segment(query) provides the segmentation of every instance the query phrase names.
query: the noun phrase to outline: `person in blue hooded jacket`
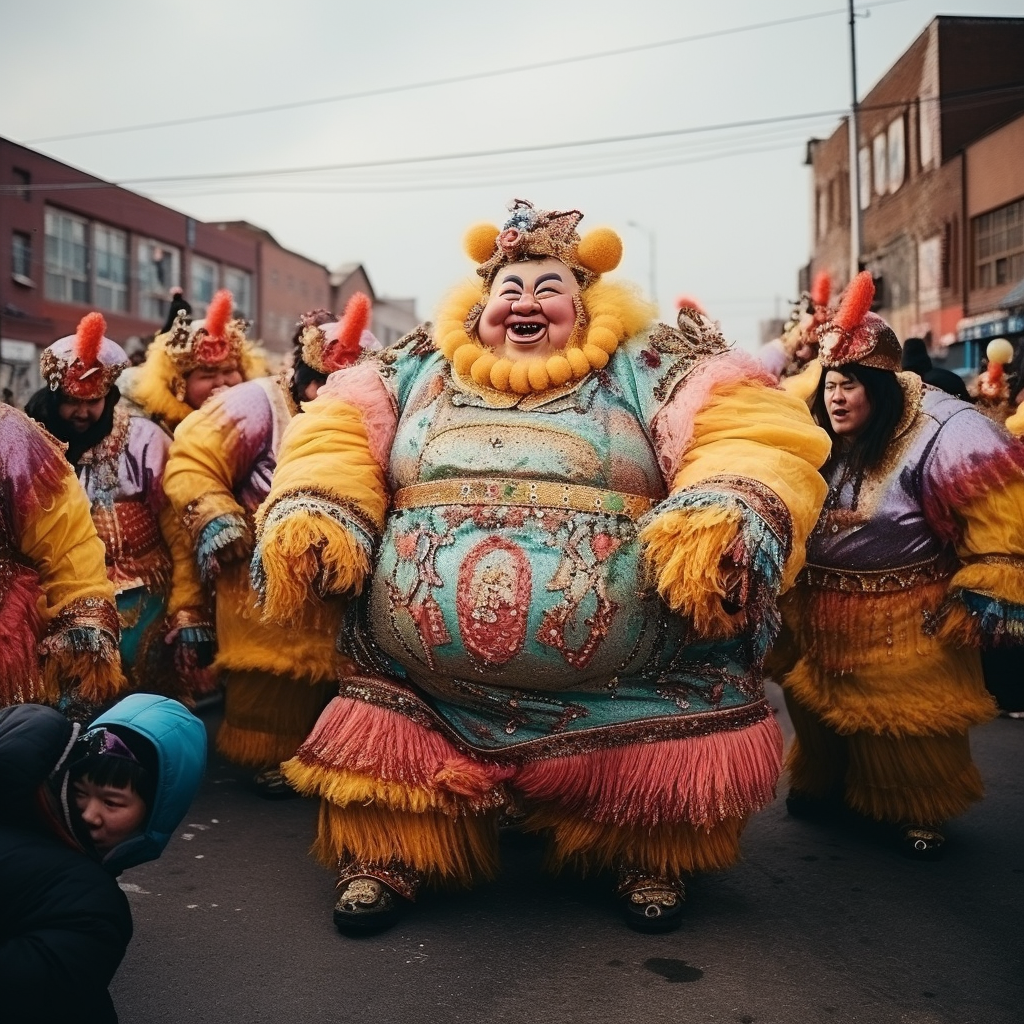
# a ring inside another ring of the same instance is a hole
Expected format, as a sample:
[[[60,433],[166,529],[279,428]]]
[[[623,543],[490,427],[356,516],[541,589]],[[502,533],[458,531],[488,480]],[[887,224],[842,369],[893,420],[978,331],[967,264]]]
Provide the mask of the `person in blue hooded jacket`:
[[[176,700],[137,692],[118,703],[83,731],[49,706],[24,704],[0,710],[0,990],[5,1019],[37,1023],[78,1019],[103,1024],[118,1020],[107,988],[124,955],[132,934],[131,909],[115,878],[124,869],[159,857],[198,790],[206,762],[205,726]]]

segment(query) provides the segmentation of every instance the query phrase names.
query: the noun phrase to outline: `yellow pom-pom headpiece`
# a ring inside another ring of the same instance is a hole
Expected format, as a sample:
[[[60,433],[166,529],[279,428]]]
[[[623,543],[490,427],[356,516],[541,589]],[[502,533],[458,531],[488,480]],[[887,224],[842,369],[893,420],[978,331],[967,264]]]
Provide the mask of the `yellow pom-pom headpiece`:
[[[622,257],[622,240],[611,228],[597,228],[580,237],[577,227],[583,215],[578,211],[548,211],[536,209],[529,201],[516,199],[509,206],[511,215],[500,230],[489,224],[474,225],[464,237],[464,246],[469,256],[480,265],[476,271],[489,287],[501,267],[529,259],[556,258],[570,268],[583,288],[589,287],[600,275],[616,268]]]

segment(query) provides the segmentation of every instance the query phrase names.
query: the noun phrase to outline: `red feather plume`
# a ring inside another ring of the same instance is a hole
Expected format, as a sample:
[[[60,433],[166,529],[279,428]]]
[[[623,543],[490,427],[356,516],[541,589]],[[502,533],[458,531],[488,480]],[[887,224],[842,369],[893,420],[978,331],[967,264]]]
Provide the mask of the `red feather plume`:
[[[86,368],[91,368],[96,365],[106,328],[105,318],[98,312],[91,312],[82,318],[77,328],[74,349],[76,357]]]
[[[675,304],[677,309],[690,308],[697,310],[700,313],[706,315],[706,311],[698,299],[690,295],[684,294],[676,297]]]
[[[875,288],[871,272],[866,270],[861,272],[853,279],[846,291],[834,320],[835,325],[845,332],[852,331],[861,321],[870,308],[875,295]]]
[[[204,328],[208,335],[214,338],[222,338],[226,327],[232,316],[234,304],[232,293],[226,289],[221,289],[216,292],[211,301],[207,311],[204,323]]]
[[[815,276],[811,291],[811,299],[816,307],[824,307],[828,304],[831,293],[831,278],[827,271],[821,271]]]
[[[372,309],[371,301],[367,295],[361,292],[356,292],[347,303],[336,342],[331,347],[329,358],[332,365],[339,368],[355,361],[360,353],[360,340],[370,321]]]

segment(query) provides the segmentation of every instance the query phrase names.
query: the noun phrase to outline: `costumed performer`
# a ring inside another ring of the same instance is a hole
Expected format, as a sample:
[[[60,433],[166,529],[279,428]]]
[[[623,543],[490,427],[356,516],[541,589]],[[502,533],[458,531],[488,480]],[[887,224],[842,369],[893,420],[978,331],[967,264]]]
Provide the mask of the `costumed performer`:
[[[0,404],[0,638],[0,707],[22,703],[50,703],[76,719],[89,718],[97,707],[125,687],[118,650],[119,632],[114,590],[106,575],[103,546],[90,516],[89,503],[58,442],[24,414],[10,406]]]
[[[904,852],[924,858],[938,856],[945,841],[944,824],[982,796],[982,781],[969,753],[968,729],[991,719],[995,706],[983,683],[978,645],[1019,643],[1024,634],[1024,448],[973,407],[926,385],[915,374],[900,372],[901,346],[886,321],[869,311],[874,290],[869,272],[856,277],[834,318],[822,328],[819,357],[825,371],[813,411],[833,439],[833,452],[823,471],[829,490],[824,509],[807,547],[808,562],[782,606],[797,660],[782,682],[797,737],[786,759],[792,786],[787,806],[794,815],[819,815],[843,806],[894,827]]]
[[[762,689],[761,661],[777,625],[777,590],[795,575],[825,489],[817,471],[829,447],[804,404],[778,390],[756,361],[729,347],[713,323],[693,309],[679,310],[678,329],[654,322],[654,309],[630,287],[600,279],[621,260],[620,236],[606,227],[578,235],[579,211],[544,211],[518,199],[504,228],[479,224],[466,238],[478,275],[446,300],[433,331],[422,326],[395,346],[337,373],[286,431],[269,498],[261,508],[253,572],[269,617],[282,620],[325,595],[363,593],[351,608],[342,637],[360,669],[347,678],[284,774],[301,792],[322,796],[316,854],[339,873],[334,922],[343,932],[386,928],[407,908],[422,882],[467,884],[496,870],[498,814],[514,800],[526,811],[525,827],[550,837],[550,866],[616,870],[626,920],[647,931],[679,925],[685,874],[727,867],[736,860],[746,818],[771,800],[780,765],[780,733]]]
[[[1006,338],[995,338],[986,345],[987,365],[972,382],[968,389],[977,410],[1000,425],[1004,425],[1015,410],[1010,377],[1005,371],[1005,366],[1013,360],[1014,352],[1012,344]]]
[[[234,301],[231,292],[223,288],[214,295],[203,319],[191,319],[191,308],[180,295],[172,296],[173,323],[150,344],[144,364],[125,371],[118,382],[133,414],[150,418],[171,436],[182,421],[214,395],[247,380],[266,375],[266,366],[246,336],[247,322],[233,315]],[[213,614],[208,592],[198,575],[193,544],[170,503],[161,522],[173,561],[171,589],[168,601],[168,641],[174,643],[184,691],[177,695],[188,701],[216,687],[216,675],[209,670],[214,648]]]
[[[292,757],[336,688],[342,663],[335,647],[342,609],[340,600],[318,609],[306,602],[301,620],[288,628],[261,621],[249,579],[248,567],[253,545],[253,515],[268,493],[284,428],[305,402],[313,399],[329,373],[350,364],[376,342],[367,329],[371,310],[370,298],[359,292],[349,301],[343,320],[323,309],[303,315],[294,339],[293,368],[288,376],[258,378],[222,391],[181,423],[176,432],[165,479],[165,489],[186,532],[204,585],[216,593],[217,671],[224,673],[225,715],[217,736],[217,749],[234,763],[256,768],[255,784],[261,795],[277,798],[296,795],[281,776],[280,762]]]
[[[132,688],[150,690],[172,688],[169,650],[164,642],[167,597],[171,576],[171,557],[159,525],[167,503],[161,482],[171,439],[153,421],[131,415],[114,382],[129,362],[125,350],[105,336],[106,322],[99,312],[83,316],[75,335],[61,338],[42,352],[40,363],[44,385],[29,401],[25,410],[67,446],[65,456],[76,472],[90,503],[93,522],[105,548],[106,571],[115,589],[121,632],[121,662]]]

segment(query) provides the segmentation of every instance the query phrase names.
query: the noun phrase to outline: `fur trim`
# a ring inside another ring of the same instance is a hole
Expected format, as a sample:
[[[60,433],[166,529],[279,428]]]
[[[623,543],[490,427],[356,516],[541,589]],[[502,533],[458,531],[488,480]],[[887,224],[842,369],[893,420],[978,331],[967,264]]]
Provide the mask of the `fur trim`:
[[[561,805],[570,816],[581,816],[598,823],[653,827],[662,824],[683,822],[708,830],[728,818],[743,818],[773,801],[781,765],[782,736],[775,718],[771,716],[754,725],[740,730],[599,750],[590,754],[548,759],[526,764],[517,775],[514,785],[529,799]]]
[[[658,591],[669,608],[692,620],[695,629],[700,636],[726,637],[734,635],[742,626],[742,615],[729,615],[721,605],[726,592],[720,573],[720,563],[742,529],[742,514],[738,508],[718,507],[670,511],[656,517],[641,531],[640,540],[644,544],[646,560],[657,582]]]
[[[16,567],[12,580],[0,598],[0,632],[5,640],[0,645],[0,707],[6,707],[16,703],[42,702],[42,695],[39,689],[41,671],[37,647],[38,641],[43,632],[43,623],[39,611],[43,596],[36,574],[27,568]]]
[[[739,838],[746,819],[728,817],[712,828],[698,828],[684,822],[663,823],[653,827],[599,823],[569,816],[559,805],[542,805],[529,813],[524,827],[530,831],[542,831],[548,834],[551,844],[545,866],[554,871],[571,868],[586,874],[617,869],[623,865],[655,875],[677,878],[696,872],[723,870],[739,860]]]
[[[300,509],[283,520],[268,526],[262,536],[256,553],[262,564],[265,589],[263,594],[264,618],[282,623],[302,621],[306,613],[304,606],[311,593],[339,594],[360,591],[371,566],[364,549],[346,529],[328,518]]]

